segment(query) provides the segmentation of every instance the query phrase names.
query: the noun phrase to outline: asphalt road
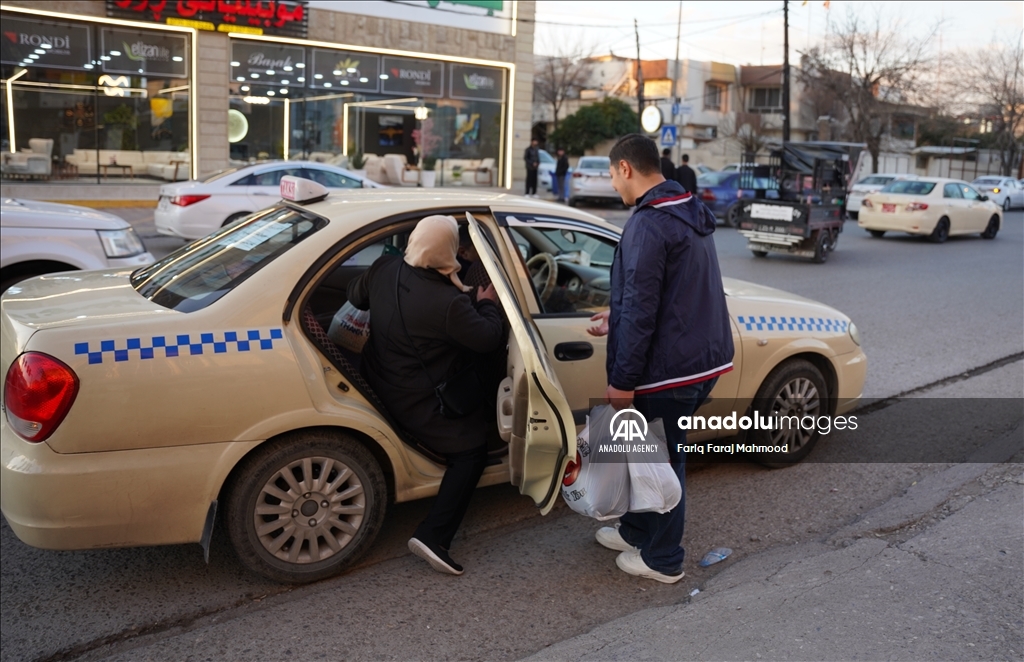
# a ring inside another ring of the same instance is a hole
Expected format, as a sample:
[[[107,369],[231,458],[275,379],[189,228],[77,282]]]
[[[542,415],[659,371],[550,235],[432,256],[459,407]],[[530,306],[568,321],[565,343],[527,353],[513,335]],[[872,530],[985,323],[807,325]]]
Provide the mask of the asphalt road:
[[[452,553],[468,570],[461,578],[440,576],[407,552],[404,541],[429,504],[421,501],[392,507],[376,548],[357,567],[336,578],[298,589],[273,584],[241,571],[220,531],[215,534],[208,566],[198,545],[81,552],[55,552],[31,549],[15,538],[4,520],[0,529],[0,659],[49,659],[507,659],[521,657],[640,609],[679,603],[728,564],[760,552],[803,541],[820,540],[925,477],[950,465],[932,462],[877,464],[857,462],[849,446],[870,450],[878,435],[832,436],[815,450],[814,461],[774,472],[746,463],[692,463],[687,473],[687,578],[673,586],[635,580],[614,568],[614,554],[592,542],[597,523],[574,514],[560,504],[549,517],[539,518],[530,502],[505,485],[479,490]],[[755,260],[735,231],[723,228],[715,237],[724,274],[788,290],[830,304],[851,316],[860,329],[869,361],[867,397],[882,398],[906,392],[937,397],[1022,398],[1024,387],[1024,213],[1010,212],[996,241],[957,237],[940,246],[898,237],[873,239],[850,224],[827,265],[775,256]],[[965,417],[935,432],[948,438],[967,438],[978,445],[1004,434],[1020,418],[1018,409],[995,409],[985,421]],[[931,411],[902,402],[866,415],[867,424],[883,431],[936,425]],[[115,210],[138,227],[157,257],[181,245],[180,241],[151,237],[151,210]],[[704,570],[695,565],[705,551],[720,545],[735,550],[727,562]],[[598,214],[622,222],[629,212],[597,209]]]

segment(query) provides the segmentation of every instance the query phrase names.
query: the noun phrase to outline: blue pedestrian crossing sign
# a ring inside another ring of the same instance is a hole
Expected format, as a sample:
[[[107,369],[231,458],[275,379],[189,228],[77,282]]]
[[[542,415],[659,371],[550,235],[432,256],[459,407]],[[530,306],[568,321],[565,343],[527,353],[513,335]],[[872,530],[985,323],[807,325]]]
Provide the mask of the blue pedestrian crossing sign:
[[[673,125],[663,125],[660,130],[660,144],[664,147],[671,147],[675,145],[677,141],[677,127]]]

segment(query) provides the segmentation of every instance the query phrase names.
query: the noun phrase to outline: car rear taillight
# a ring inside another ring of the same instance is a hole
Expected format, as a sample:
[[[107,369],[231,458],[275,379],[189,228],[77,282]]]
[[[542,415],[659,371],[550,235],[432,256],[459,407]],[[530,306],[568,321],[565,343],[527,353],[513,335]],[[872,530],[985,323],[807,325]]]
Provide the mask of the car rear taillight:
[[[870,199],[866,198],[862,201],[862,206],[868,208],[873,208],[873,204]]]
[[[563,478],[563,486],[571,486],[577,480],[581,467],[581,457],[578,451],[576,454],[575,461],[570,460],[567,464]]]
[[[906,211],[910,212],[927,210],[929,206],[925,203],[915,202],[911,202],[905,207]]]
[[[79,388],[78,376],[64,363],[48,355],[37,352],[26,352],[16,359],[7,372],[4,388],[4,402],[8,421],[15,433],[27,441],[38,443],[50,437],[64,419],[74,402]]]
[[[178,195],[171,197],[170,202],[171,204],[184,207],[197,203],[210,197],[210,195]]]
[[[717,197],[715,196],[714,192],[709,189],[704,189],[700,194],[700,199],[703,201],[716,201]]]
[[[584,177],[583,173],[578,172],[574,172],[572,175],[573,178],[580,178]]]

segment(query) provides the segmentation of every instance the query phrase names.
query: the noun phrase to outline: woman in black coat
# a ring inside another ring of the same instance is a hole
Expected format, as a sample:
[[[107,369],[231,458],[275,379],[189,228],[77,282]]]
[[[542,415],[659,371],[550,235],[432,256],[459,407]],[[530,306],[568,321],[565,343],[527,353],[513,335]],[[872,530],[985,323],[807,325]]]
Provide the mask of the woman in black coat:
[[[496,425],[493,402],[486,401],[472,413],[462,418],[444,417],[434,388],[457,373],[466,364],[504,347],[507,335],[492,285],[479,290],[474,304],[457,275],[458,224],[450,216],[430,216],[419,222],[411,234],[405,256],[382,256],[363,274],[348,285],[348,299],[358,309],[371,311],[369,340],[363,351],[363,365],[367,380],[393,417],[425,444],[448,459],[448,465],[432,509],[409,541],[409,549],[443,573],[462,574],[462,568],[447,553],[485,466],[488,440],[494,436]]]

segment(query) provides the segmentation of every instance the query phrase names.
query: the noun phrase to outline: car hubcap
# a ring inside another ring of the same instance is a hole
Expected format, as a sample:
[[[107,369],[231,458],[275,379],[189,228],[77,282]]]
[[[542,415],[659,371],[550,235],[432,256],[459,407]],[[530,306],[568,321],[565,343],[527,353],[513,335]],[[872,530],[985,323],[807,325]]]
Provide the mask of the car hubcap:
[[[806,378],[797,378],[784,385],[773,401],[772,414],[781,424],[781,429],[776,429],[771,434],[772,445],[788,444],[790,453],[797,451],[813,438],[817,430],[813,425],[807,430],[801,424],[806,416],[816,419],[821,409],[819,393],[813,382]],[[796,426],[784,422],[782,417],[795,416],[799,419]]]
[[[290,563],[306,564],[322,561],[340,552],[353,538],[361,526],[366,506],[364,489],[357,475],[343,463],[327,457],[309,457],[297,460],[280,469],[269,479],[260,492],[253,515],[256,534],[265,550],[277,558]]]

